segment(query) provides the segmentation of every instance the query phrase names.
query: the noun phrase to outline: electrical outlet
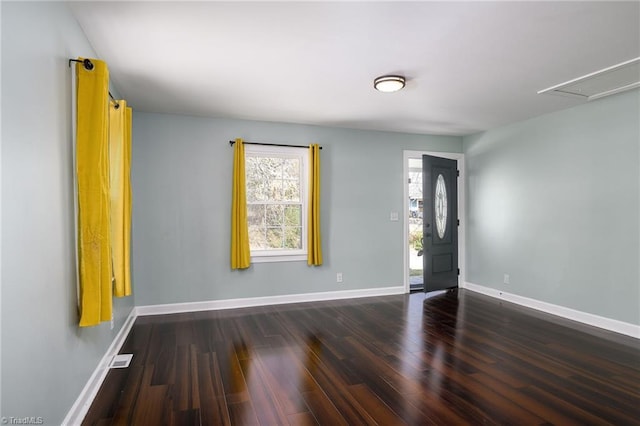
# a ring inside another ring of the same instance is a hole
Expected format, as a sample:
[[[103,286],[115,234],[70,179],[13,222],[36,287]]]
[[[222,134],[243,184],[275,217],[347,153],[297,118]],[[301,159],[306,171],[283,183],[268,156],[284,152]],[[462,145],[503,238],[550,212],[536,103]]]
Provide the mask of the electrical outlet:
[[[510,278],[509,274],[504,274],[504,281],[503,279],[504,284],[510,284]]]
[[[340,271],[338,274],[337,272],[336,278],[336,282],[341,283],[343,282],[343,275]]]

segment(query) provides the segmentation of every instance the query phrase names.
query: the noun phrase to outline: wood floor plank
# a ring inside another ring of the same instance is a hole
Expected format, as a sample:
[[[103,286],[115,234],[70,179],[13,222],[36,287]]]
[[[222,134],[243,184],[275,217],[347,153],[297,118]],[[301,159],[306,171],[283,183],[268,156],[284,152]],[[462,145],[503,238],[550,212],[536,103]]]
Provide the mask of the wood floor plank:
[[[129,368],[110,371],[84,419],[84,425],[331,425],[396,425],[501,424],[574,425],[591,424],[640,425],[640,341],[462,290],[435,295],[415,294],[140,317],[136,321],[121,350],[134,356]]]
[[[591,379],[591,377],[579,376],[574,376],[567,379],[567,384],[571,387],[573,391],[579,395],[585,400],[596,398],[600,400],[602,404],[620,413],[627,413],[634,418],[640,418],[640,407],[638,404],[637,396],[634,396],[634,392],[623,391],[622,389],[609,383],[604,384],[600,381]],[[637,383],[636,388],[640,388],[640,383]]]
[[[530,386],[522,390],[522,391],[534,399],[551,408],[570,417],[580,424],[584,425],[591,424],[593,425],[608,424],[612,425],[617,424],[610,419],[604,419],[592,414],[585,409],[587,407],[580,407],[573,404],[565,399],[561,396],[553,394],[546,390],[540,389],[535,386]]]
[[[325,365],[323,360],[319,358],[314,352],[308,359],[307,369],[326,395],[331,395],[331,401],[348,424],[375,424],[375,422],[366,410],[347,390],[348,383],[344,382],[339,375],[335,373],[333,368]]]
[[[478,410],[483,412],[485,416],[494,420],[501,424],[514,424],[518,423],[529,424],[539,424],[544,421],[531,412],[518,405],[511,400],[502,395],[508,392],[508,386],[496,383],[493,384],[498,388],[490,386],[480,380],[474,380],[474,376],[479,377],[476,373],[470,374],[466,374],[449,365],[445,362],[432,361],[433,368],[437,370],[441,373],[442,377],[446,377],[450,382],[455,383],[456,392],[465,399],[473,401],[474,405]]]
[[[212,354],[207,353],[197,354],[197,373],[199,378],[198,383],[198,393],[200,404],[201,419],[203,424],[230,425],[229,411],[226,400],[223,393],[217,394],[216,390],[221,389],[221,383],[216,379],[220,375],[215,371],[218,367]]]
[[[161,424],[166,417],[165,411],[169,407],[165,407],[164,400],[167,393],[167,385],[151,386],[151,378],[153,374],[153,367],[150,366],[145,369],[143,376],[142,383],[133,411],[130,424]]]
[[[261,425],[275,425],[286,424],[286,414],[280,402],[274,393],[270,385],[268,376],[259,363],[252,362],[252,360],[242,360],[240,363],[246,381],[249,394],[258,420]]]
[[[198,373],[198,352],[195,345],[191,344],[189,347],[189,367],[190,387],[189,391],[190,399],[190,408],[194,408],[198,409],[201,408],[200,399],[199,384],[200,380],[207,380],[207,377],[200,377]]]
[[[514,389],[503,385],[505,384],[484,373],[478,373],[471,376],[476,380],[488,388],[493,390],[514,404],[520,407],[526,407],[536,416],[531,419],[531,423],[542,424],[544,419],[555,424],[567,425],[578,424],[571,419],[565,416],[560,412],[556,412],[533,398],[525,394],[518,389]],[[523,418],[518,420],[525,420]]]
[[[224,392],[229,403],[244,402],[249,400],[249,396],[247,387],[238,356],[237,348],[244,352],[245,345],[236,345],[231,342],[224,342],[216,347],[216,355],[219,365],[219,370],[223,385]],[[245,357],[243,361],[250,359]]]
[[[387,405],[364,384],[354,385],[348,386],[349,391],[357,401],[360,401],[365,409],[377,424],[393,426],[394,425],[407,425],[403,420],[399,418],[397,414],[390,409]]]
[[[319,425],[315,418],[311,413],[307,411],[307,412],[292,414],[288,416],[289,425],[294,426],[314,426]]]
[[[446,407],[439,398],[432,398],[428,391],[420,393],[404,393],[396,388],[374,369],[367,364],[348,358],[345,362],[355,371],[364,378],[364,382],[374,395],[383,401],[397,414],[399,419],[407,424],[434,425],[438,424],[437,420],[438,416],[433,417],[431,408],[437,413],[441,411],[446,411],[451,415],[445,416],[451,419],[458,417]],[[423,403],[427,403],[430,407],[425,407]]]
[[[175,333],[173,329],[169,330],[166,330],[163,335],[159,336],[159,340],[163,343],[158,350],[154,363],[154,374],[151,381],[152,385],[170,384],[175,383],[176,352],[177,346]]]
[[[296,382],[291,380],[297,379],[294,374],[291,374],[291,370],[296,368],[295,366],[286,362],[286,351],[278,350],[262,350],[256,352],[255,363],[260,365],[260,370],[264,373],[265,377],[273,396],[278,400],[283,411],[287,416],[308,411],[308,409],[301,394]]]
[[[176,348],[176,382],[170,391],[172,394],[174,404],[174,410],[181,411],[190,410],[193,406],[192,402],[193,396],[192,397],[191,375],[189,346],[181,345]]]
[[[198,426],[202,425],[200,415],[200,411],[196,409],[191,410],[184,410],[174,411],[170,424],[177,426]]]
[[[118,403],[115,407],[115,412],[113,416],[113,420],[114,424],[130,424],[132,420],[134,407],[142,386],[142,383],[144,371],[144,365],[140,363],[136,365],[132,362],[129,368],[129,374],[128,379],[122,389],[121,397]],[[101,395],[108,395],[108,391],[103,391],[101,388]],[[102,403],[102,399],[98,400]]]
[[[302,394],[314,417],[320,425],[348,426],[348,423],[333,404],[324,393],[317,391],[309,391]]]
[[[231,404],[228,404],[230,421],[232,425],[241,425],[252,426],[260,424],[257,417],[253,406],[250,401],[246,400],[247,401],[242,401]]]

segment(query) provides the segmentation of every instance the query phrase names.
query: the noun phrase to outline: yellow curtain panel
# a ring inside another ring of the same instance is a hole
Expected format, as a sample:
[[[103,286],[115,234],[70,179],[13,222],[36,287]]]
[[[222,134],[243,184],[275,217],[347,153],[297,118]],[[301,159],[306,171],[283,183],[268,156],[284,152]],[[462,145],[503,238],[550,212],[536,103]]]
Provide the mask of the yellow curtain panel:
[[[127,108],[126,101],[120,100],[109,105],[109,143],[110,165],[111,241],[114,287],[114,296],[123,297],[131,294],[131,289],[129,269],[130,245],[130,172],[130,108]]]
[[[126,163],[126,167],[124,175],[125,179],[124,225],[123,246],[125,251],[124,260],[124,295],[131,295],[131,278],[130,274],[131,270],[130,261],[131,235],[132,196],[132,192],[130,180],[131,156],[132,132],[132,108],[127,106],[125,113],[125,154],[124,158]]]
[[[250,249],[248,233],[245,176],[245,157],[244,144],[242,139],[236,139],[234,146],[233,182],[232,193],[231,244],[231,269],[247,269],[250,265]]]
[[[103,61],[91,59],[95,67],[89,71],[80,63],[76,63],[77,106],[76,165],[78,202],[78,251],[80,294],[80,326],[92,326],[112,319],[112,275],[110,213],[110,165],[108,132],[109,76],[107,65]]]
[[[322,256],[320,226],[320,149],[318,144],[313,144],[309,146],[310,185],[308,217],[308,252],[307,259],[308,265],[313,265],[317,266],[322,265],[323,261]]]

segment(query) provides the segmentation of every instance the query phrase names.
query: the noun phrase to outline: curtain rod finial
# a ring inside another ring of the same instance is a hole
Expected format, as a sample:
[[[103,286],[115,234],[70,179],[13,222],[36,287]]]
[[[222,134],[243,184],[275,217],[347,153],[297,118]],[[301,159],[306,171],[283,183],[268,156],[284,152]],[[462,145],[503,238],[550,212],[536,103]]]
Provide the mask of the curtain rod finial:
[[[85,69],[89,71],[93,70],[94,69],[94,65],[91,61],[90,59],[79,60],[77,59],[69,59],[68,63],[69,65],[69,69],[71,66],[71,62],[73,62],[82,63]]]

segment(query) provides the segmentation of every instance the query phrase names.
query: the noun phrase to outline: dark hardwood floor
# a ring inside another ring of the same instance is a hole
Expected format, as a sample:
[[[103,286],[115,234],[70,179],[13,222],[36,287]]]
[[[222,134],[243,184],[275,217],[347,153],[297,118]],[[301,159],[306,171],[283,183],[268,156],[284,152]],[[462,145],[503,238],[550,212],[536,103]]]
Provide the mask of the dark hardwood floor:
[[[83,424],[178,425],[279,425],[318,424],[322,425],[537,424],[577,425],[602,424],[625,425],[640,424],[640,343],[636,339],[590,327],[463,290],[459,290],[426,298],[423,293],[371,298],[144,317],[138,318],[121,352],[135,354],[129,369],[111,369]]]

